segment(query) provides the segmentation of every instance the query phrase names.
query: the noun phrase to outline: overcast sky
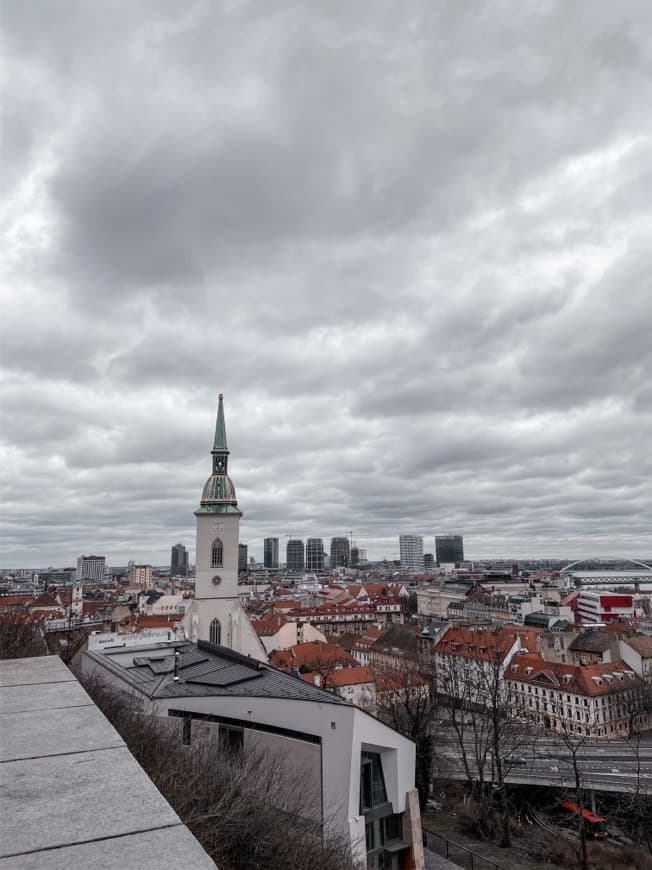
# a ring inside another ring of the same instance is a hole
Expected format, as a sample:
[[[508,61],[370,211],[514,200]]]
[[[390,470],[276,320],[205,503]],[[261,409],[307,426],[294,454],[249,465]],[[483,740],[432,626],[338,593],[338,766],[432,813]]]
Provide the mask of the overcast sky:
[[[164,564],[177,540],[194,549],[194,513],[208,472],[218,392],[224,392],[232,476],[243,513],[241,539],[261,558],[263,536],[325,537],[351,533],[372,559],[398,553],[398,533],[423,534],[429,552],[436,533],[463,533],[467,557],[652,555],[652,159],[652,6],[648,0],[445,2],[206,2],[75,0],[3,0],[3,146],[0,212],[2,231],[1,403],[2,515],[6,528],[0,567],[70,565],[81,552]]]

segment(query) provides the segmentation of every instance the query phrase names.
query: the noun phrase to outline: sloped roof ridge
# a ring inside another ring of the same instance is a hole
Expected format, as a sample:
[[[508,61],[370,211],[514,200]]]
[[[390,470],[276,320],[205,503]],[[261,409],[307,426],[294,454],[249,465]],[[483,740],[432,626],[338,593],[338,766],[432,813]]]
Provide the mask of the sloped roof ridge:
[[[266,667],[265,663],[260,662],[257,660],[228,648],[216,645],[204,640],[197,640],[197,649],[214,654],[231,661],[249,666],[256,670]]]

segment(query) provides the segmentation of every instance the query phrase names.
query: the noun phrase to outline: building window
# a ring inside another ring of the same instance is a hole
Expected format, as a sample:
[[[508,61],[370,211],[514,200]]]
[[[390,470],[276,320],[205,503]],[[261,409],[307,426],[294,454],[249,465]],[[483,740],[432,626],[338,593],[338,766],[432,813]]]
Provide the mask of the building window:
[[[387,795],[384,782],[380,753],[362,752],[361,760],[360,799],[361,813],[387,802]]]
[[[212,544],[211,557],[211,567],[221,567],[223,564],[223,545],[222,541],[217,537]]]
[[[221,625],[218,619],[216,618],[211,621],[210,625],[209,634],[209,639],[210,643],[219,646],[221,642]]]
[[[218,737],[220,746],[225,751],[237,754],[241,752],[243,748],[244,736],[244,729],[220,724]]]

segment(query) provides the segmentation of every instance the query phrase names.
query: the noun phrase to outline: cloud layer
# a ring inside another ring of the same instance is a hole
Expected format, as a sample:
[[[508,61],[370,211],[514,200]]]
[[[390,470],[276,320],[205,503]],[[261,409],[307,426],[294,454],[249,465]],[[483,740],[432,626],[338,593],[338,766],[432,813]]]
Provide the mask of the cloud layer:
[[[397,553],[399,532],[433,535],[451,530],[465,535],[467,556],[652,555],[652,284],[651,213],[652,10],[646,2],[415,4],[111,3],[22,0],[5,5],[4,149],[0,204],[3,286],[1,440],[5,566],[71,563],[80,552],[101,551],[116,565],[132,558],[164,563],[177,539],[193,545],[195,507],[207,475],[217,392],[225,392],[232,475],[245,516],[240,537],[260,557],[263,536],[352,534],[373,558]]]

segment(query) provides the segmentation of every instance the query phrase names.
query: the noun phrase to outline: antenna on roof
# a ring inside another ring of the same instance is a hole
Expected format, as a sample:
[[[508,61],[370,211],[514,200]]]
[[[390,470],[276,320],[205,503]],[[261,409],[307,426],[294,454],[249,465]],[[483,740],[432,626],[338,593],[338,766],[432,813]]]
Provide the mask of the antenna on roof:
[[[178,649],[175,649],[174,654],[174,681],[177,682],[179,681],[179,667],[180,653]]]

